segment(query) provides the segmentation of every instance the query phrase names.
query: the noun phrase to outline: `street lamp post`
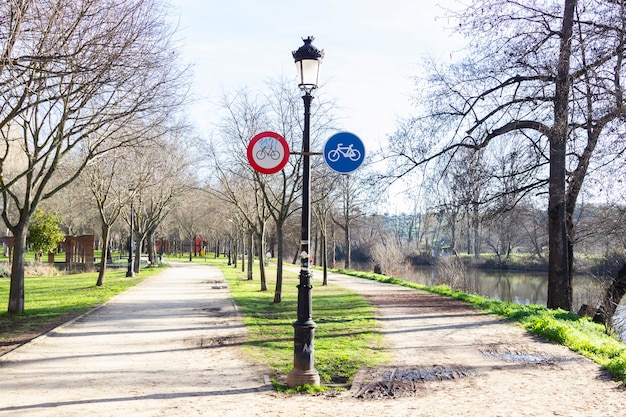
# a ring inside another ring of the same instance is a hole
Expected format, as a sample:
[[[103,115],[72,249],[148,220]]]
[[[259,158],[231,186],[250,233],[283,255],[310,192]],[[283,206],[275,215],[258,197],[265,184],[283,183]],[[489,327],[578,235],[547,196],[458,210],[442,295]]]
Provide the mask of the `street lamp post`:
[[[296,66],[299,82],[299,88],[304,91],[304,125],[302,151],[303,163],[301,239],[301,268],[299,276],[297,313],[297,320],[293,323],[294,331],[294,368],[288,373],[287,382],[288,386],[293,387],[307,384],[320,385],[320,377],[314,366],[314,330],[316,325],[312,318],[312,309],[310,257],[309,249],[310,243],[310,118],[310,108],[313,97],[310,92],[318,86],[319,69],[324,53],[311,45],[314,38],[311,36],[303,40],[305,44],[292,53]]]
[[[134,277],[133,262],[133,210],[134,212],[133,204],[133,200],[131,197],[130,217],[129,222],[130,226],[129,233],[129,249],[128,266],[126,274],[126,277]],[[135,190],[130,190],[133,191]]]

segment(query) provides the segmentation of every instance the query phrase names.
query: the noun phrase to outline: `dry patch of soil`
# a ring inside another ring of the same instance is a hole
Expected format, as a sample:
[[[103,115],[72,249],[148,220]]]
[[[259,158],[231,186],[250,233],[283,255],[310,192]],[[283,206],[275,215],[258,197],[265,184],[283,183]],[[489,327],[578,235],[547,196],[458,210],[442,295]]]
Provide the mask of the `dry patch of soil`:
[[[33,321],[32,317],[19,315],[4,319],[4,323],[0,331],[0,356],[1,356],[32,340],[37,337],[48,332],[61,325],[81,315],[81,313],[68,313],[45,320],[39,320]]]

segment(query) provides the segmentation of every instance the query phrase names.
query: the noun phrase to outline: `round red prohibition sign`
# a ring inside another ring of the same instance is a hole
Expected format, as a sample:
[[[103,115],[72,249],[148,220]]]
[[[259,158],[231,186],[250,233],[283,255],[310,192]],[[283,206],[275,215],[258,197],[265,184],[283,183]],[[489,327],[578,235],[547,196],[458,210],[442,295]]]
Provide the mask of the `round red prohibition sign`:
[[[287,163],[289,156],[289,147],[287,141],[278,133],[268,131],[259,133],[252,138],[247,149],[247,157],[252,168],[261,173],[266,174],[271,174],[276,173],[283,169]]]

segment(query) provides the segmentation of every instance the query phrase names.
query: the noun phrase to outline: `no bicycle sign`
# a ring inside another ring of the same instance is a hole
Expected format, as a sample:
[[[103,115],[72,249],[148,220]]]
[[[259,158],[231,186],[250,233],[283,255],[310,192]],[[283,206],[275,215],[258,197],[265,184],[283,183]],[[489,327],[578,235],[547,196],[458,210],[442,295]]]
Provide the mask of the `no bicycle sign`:
[[[266,174],[272,174],[278,172],[284,168],[287,163],[289,156],[289,147],[287,141],[278,133],[266,131],[258,134],[253,137],[250,142],[247,149],[247,157],[252,168],[261,173]]]

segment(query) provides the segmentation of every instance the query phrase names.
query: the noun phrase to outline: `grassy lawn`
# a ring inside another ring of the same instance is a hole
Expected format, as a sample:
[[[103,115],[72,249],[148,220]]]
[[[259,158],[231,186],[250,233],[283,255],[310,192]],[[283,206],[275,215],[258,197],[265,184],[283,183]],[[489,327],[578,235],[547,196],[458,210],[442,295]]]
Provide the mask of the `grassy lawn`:
[[[115,295],[124,291],[158,272],[157,268],[147,268],[142,270],[138,276],[131,278],[125,278],[125,270],[117,270],[107,271],[104,285],[100,287],[95,286],[97,278],[97,272],[69,275],[25,277],[25,310],[23,314],[13,315],[8,315],[6,311],[8,303],[10,278],[0,278],[0,340],[0,346],[7,345],[20,341],[25,341],[34,335],[41,334],[62,323],[87,311],[92,308],[105,302]]]
[[[313,318],[317,325],[315,332],[315,366],[323,384],[342,383],[350,382],[359,368],[363,366],[372,366],[391,359],[382,349],[383,340],[378,330],[374,314],[376,309],[359,294],[334,285],[315,285],[313,292]],[[254,280],[248,281],[241,269],[226,265],[227,259],[208,257],[195,259],[195,262],[219,266],[228,281],[232,295],[240,311],[244,316],[244,321],[249,331],[249,336],[244,349],[254,361],[269,365],[274,373],[273,378],[283,384],[287,374],[293,367],[294,330],[292,324],[296,320],[298,275],[284,270],[282,293],[282,302],[278,304],[273,303],[275,286],[276,268],[271,266],[266,268],[268,291],[260,291],[260,283],[257,266],[254,271]]]

